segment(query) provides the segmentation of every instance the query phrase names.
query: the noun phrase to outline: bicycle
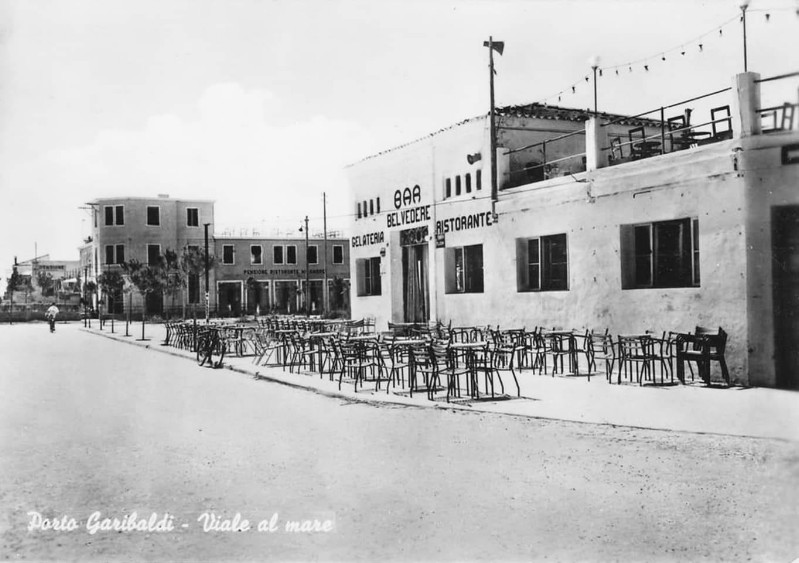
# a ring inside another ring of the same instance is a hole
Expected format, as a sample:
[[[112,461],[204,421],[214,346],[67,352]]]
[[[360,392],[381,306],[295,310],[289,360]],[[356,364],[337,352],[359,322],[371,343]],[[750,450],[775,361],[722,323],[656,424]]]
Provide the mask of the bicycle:
[[[215,369],[222,366],[224,357],[227,351],[227,342],[220,329],[216,327],[203,327],[198,330],[196,355],[199,366],[208,366]]]

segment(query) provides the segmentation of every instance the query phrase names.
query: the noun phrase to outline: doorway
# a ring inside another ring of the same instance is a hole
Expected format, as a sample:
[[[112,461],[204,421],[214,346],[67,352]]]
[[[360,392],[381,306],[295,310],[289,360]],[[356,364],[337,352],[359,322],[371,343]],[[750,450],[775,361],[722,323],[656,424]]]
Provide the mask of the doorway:
[[[230,282],[218,282],[218,315],[222,317],[237,317],[241,315],[241,291],[242,283],[238,281]]]
[[[400,245],[402,249],[403,291],[403,310],[404,322],[425,323],[429,322],[429,286],[428,263],[428,226],[400,231]]]
[[[773,207],[772,214],[773,276],[773,292],[776,384],[778,388],[799,389],[799,206]]]

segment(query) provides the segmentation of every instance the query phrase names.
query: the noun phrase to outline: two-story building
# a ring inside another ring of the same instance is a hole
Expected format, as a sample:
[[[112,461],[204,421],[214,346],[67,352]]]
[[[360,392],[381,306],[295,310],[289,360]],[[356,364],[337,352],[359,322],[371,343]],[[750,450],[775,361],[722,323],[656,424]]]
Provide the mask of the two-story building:
[[[497,112],[497,149],[498,191],[493,195],[490,187],[491,161],[488,116],[472,119],[408,144],[365,159],[348,167],[354,212],[351,266],[356,273],[352,307],[353,317],[373,316],[383,330],[387,321],[424,322],[435,318],[458,325],[586,328],[616,334],[693,330],[696,325],[724,328],[729,335],[727,358],[734,381],[747,385],[799,387],[799,325],[794,321],[799,301],[799,254],[799,134],[793,126],[796,103],[767,107],[759,99],[763,81],[756,73],[736,75],[730,88],[687,101],[675,116],[657,108],[657,126],[617,116],[534,106]],[[573,146],[563,146],[562,124],[552,128],[552,115],[570,116],[580,133],[566,137]],[[523,182],[513,179],[518,170],[544,170],[528,174]],[[522,116],[525,123],[511,123],[503,116]]]

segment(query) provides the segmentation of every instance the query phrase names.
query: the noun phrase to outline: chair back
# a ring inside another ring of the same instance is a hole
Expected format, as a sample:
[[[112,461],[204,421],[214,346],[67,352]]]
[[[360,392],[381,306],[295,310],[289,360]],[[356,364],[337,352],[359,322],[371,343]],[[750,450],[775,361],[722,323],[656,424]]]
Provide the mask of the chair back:
[[[724,139],[732,137],[732,131],[730,107],[729,105],[711,108],[711,125],[713,137],[717,139]]]

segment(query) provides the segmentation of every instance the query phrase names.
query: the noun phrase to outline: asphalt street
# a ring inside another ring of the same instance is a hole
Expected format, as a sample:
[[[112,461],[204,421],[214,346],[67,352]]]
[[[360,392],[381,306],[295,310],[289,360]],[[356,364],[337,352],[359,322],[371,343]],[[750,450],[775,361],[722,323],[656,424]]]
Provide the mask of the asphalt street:
[[[0,326],[0,559],[69,560],[532,560],[593,561],[632,560],[791,561],[799,556],[799,453],[796,442],[646,430],[531,419],[498,414],[373,404],[332,398],[223,370],[204,369],[185,359],[143,349],[81,332],[79,324],[59,325],[54,335],[42,324]]]

